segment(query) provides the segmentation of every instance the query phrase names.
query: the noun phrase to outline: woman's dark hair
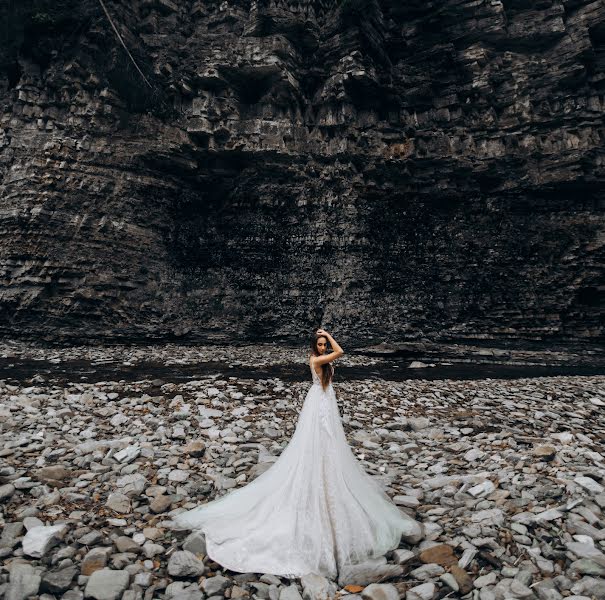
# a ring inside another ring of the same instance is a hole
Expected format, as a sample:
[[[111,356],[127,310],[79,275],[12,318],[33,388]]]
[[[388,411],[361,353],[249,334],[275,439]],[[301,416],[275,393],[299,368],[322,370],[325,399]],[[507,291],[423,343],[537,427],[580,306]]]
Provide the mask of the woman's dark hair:
[[[330,362],[322,365],[321,366],[322,373],[321,378],[322,389],[323,387],[324,391],[329,384],[332,379],[334,370]],[[325,335],[314,333],[311,340],[311,348],[313,356],[320,356],[320,353],[317,348],[317,343],[319,339],[323,337],[327,343],[327,339]]]

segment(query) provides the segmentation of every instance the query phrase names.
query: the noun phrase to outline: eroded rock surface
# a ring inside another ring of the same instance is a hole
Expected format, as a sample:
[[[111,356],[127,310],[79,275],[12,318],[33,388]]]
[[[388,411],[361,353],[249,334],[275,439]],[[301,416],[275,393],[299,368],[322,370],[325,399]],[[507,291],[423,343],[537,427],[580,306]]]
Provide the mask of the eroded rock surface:
[[[150,338],[188,335],[192,339],[291,337],[321,323],[355,339],[368,335],[398,340],[427,336],[454,339],[460,336],[583,339],[603,339],[604,157],[605,6],[601,0],[547,0],[534,6],[510,0],[471,1],[329,0],[318,1],[114,1],[106,3],[111,17],[145,76],[144,80],[120,46],[99,1],[3,2],[0,11],[7,35],[0,47],[0,186],[2,225],[0,248],[0,331],[49,338]]]

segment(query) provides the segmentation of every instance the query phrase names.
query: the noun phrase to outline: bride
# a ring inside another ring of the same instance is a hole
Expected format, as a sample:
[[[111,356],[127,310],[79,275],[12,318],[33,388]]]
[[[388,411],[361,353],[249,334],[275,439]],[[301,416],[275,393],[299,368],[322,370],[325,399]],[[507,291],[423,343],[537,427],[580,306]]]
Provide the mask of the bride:
[[[211,559],[234,572],[268,573],[289,578],[297,578],[309,573],[317,573],[334,580],[345,565],[356,564],[381,555],[398,547],[401,537],[413,541],[420,539],[421,526],[396,506],[373,478],[365,472],[347,443],[332,383],[334,368],[331,363],[343,355],[343,350],[330,334],[318,328],[311,342],[310,368],[313,382],[305,398],[294,433],[287,446],[272,466],[245,486],[174,517],[177,527],[200,530],[205,533],[207,554]],[[326,354],[328,341],[334,350]]]

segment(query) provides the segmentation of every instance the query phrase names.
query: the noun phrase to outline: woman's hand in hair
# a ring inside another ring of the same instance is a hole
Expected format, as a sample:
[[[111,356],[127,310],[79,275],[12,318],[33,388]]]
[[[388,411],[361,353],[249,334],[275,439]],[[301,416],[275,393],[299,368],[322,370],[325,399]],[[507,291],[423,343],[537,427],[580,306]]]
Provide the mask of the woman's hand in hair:
[[[318,329],[316,334],[325,336],[328,340],[333,349],[333,351],[327,354],[324,354],[314,359],[314,365],[321,365],[326,364],[335,360],[344,354],[343,350],[333,337],[323,329]]]

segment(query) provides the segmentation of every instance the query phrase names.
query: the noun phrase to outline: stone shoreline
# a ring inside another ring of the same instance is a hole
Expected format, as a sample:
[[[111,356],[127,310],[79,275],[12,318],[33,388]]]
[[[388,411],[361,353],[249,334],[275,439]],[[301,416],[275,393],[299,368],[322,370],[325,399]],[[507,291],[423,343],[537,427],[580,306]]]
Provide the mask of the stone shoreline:
[[[605,417],[605,376],[470,380],[338,380],[334,383],[348,440],[367,471],[378,479],[399,506],[424,524],[424,538],[415,545],[404,543],[381,559],[351,569],[334,583],[312,575],[295,581],[266,574],[238,574],[222,568],[206,556],[203,536],[173,530],[171,516],[246,483],[270,467],[290,439],[310,381],[229,377],[213,374],[187,381],[150,380],[120,381],[117,363],[115,381],[56,382],[39,375],[19,383],[0,382],[0,595],[12,600],[30,598],[119,598],[123,600],[253,598],[280,600],[350,597],[427,600],[450,596],[479,600],[587,598],[605,598]],[[254,346],[236,349],[190,349],[197,359],[214,358],[218,364],[262,365],[303,361],[306,349],[272,351]],[[126,363],[145,358],[176,367],[191,359],[190,353],[173,354],[167,349],[145,356],[138,350],[97,347],[79,358]],[[40,361],[67,361],[75,349],[46,349],[37,356]],[[350,366],[374,359],[347,355]]]

